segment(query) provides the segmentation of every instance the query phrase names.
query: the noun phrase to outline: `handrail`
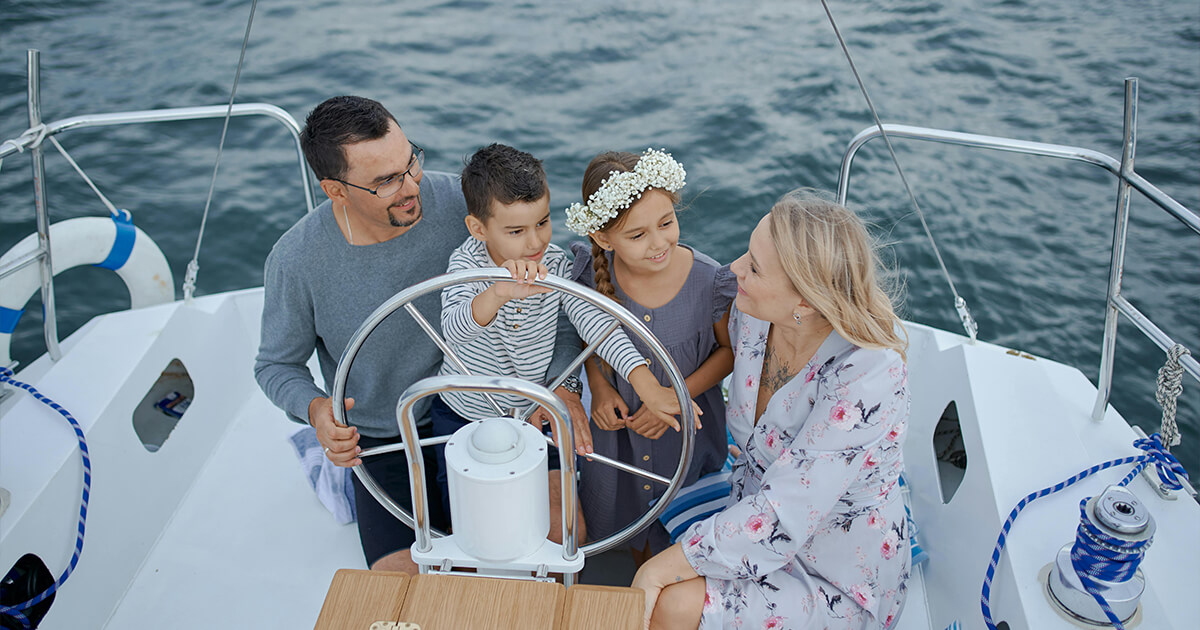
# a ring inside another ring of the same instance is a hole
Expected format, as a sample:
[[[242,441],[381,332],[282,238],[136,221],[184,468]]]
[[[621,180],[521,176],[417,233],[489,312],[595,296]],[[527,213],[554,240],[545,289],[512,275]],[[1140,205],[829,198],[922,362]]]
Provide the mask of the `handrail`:
[[[1070,160],[1095,165],[1116,176],[1120,184],[1106,312],[1105,334],[1103,339],[1097,399],[1092,418],[1097,421],[1103,418],[1111,389],[1112,367],[1115,350],[1117,314],[1124,315],[1147,337],[1165,352],[1176,342],[1120,294],[1120,280],[1122,276],[1129,189],[1135,190],[1200,236],[1200,216],[1133,171],[1133,148],[1136,142],[1136,117],[1137,79],[1126,79],[1125,124],[1126,128],[1123,146],[1123,161],[1093,150],[1073,146],[1026,141],[1000,137],[897,124],[884,124],[882,131],[874,126],[866,128],[854,136],[843,155],[839,173],[837,203],[845,204],[849,187],[851,166],[858,151],[868,142],[885,134],[890,138],[901,138]],[[1187,373],[1200,382],[1200,364],[1194,356],[1184,355],[1179,361]]]
[[[1072,146],[1018,140],[1009,138],[906,125],[885,123],[883,127],[889,138],[903,138],[969,147],[990,149],[1037,156],[1063,159],[1091,164],[1104,169],[1117,177],[1121,177],[1120,160],[1093,150]],[[1140,175],[1131,173],[1125,176],[1130,185],[1195,232],[1200,235],[1200,216],[1169,196]],[[858,133],[850,142],[841,163],[837,196],[838,203],[844,204],[849,186],[850,170],[854,157],[862,146],[881,135],[877,127],[869,127]]]
[[[1165,352],[1175,345],[1173,339],[1163,331],[1144,314],[1130,303],[1124,296],[1117,295],[1113,301],[1115,308],[1136,326],[1152,341]],[[1200,383],[1200,364],[1194,356],[1186,355],[1180,357],[1180,364],[1187,372]]]
[[[300,127],[294,118],[277,106],[261,103],[173,108],[75,116],[44,124],[40,118],[40,52],[32,49],[28,51],[28,103],[30,127],[19,136],[0,144],[0,161],[12,154],[29,149],[33,164],[34,195],[38,238],[38,249],[0,267],[0,279],[36,262],[40,263],[44,337],[48,353],[55,362],[61,357],[58,339],[48,214],[45,203],[42,142],[45,138],[73,129],[134,124],[222,118],[227,115],[234,116],[263,115],[277,120],[287,128],[294,140],[306,206],[309,213],[315,208],[312,184],[300,141]]]
[[[123,112],[75,116],[45,124],[45,136],[55,135],[69,130],[118,125],[196,120],[224,117],[228,109],[227,105],[213,105]],[[264,103],[234,104],[231,116],[263,115],[277,120],[287,128],[295,141],[301,178],[304,183],[304,191],[307,210],[312,211],[315,206],[307,167],[300,144],[300,126],[292,116],[279,107]],[[20,136],[0,145],[0,160],[23,149],[30,148],[40,140],[37,130],[29,129]]]

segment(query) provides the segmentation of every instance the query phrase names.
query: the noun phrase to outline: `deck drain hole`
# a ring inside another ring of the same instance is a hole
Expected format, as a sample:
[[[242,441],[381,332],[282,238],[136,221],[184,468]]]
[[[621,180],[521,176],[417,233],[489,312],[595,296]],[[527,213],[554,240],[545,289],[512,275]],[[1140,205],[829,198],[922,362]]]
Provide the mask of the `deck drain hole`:
[[[193,401],[194,393],[194,385],[186,368],[179,359],[172,359],[135,409],[133,415],[133,426],[138,437],[148,452],[157,452],[170,435]]]
[[[933,448],[937,462],[937,468],[943,504],[950,503],[962,482],[967,467],[968,459],[960,425],[956,403],[952,400],[944,410],[935,428],[933,436]]]

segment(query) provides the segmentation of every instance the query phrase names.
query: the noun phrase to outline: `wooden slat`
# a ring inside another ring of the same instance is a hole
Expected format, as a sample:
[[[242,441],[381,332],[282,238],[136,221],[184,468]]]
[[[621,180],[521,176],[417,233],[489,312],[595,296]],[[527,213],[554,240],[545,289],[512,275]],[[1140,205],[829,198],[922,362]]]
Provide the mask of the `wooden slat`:
[[[561,584],[531,581],[427,574],[413,577],[398,620],[418,624],[422,630],[461,630],[467,628],[506,630],[555,630],[562,613],[566,590]]]
[[[367,630],[374,621],[399,621],[401,609],[411,580],[406,573],[342,569],[336,572],[315,626],[315,630]]]
[[[566,599],[560,630],[639,630],[642,626],[644,610],[644,592],[640,589],[592,585],[577,585],[567,590]]]

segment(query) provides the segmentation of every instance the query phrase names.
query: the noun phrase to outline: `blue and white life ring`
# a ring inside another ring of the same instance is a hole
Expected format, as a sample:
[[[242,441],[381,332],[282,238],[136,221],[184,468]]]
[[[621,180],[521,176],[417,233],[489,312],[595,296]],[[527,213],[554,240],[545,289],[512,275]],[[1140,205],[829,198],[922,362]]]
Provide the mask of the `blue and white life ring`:
[[[111,218],[90,217],[70,219],[50,225],[51,256],[55,275],[73,267],[91,265],[115,270],[127,287],[133,309],[174,301],[173,276],[165,257],[157,245],[140,229],[133,225],[127,212]],[[41,279],[38,265],[32,264],[0,280],[0,367],[10,363],[10,340],[27,302],[40,287]],[[13,247],[0,258],[0,266],[37,249],[37,234],[31,234]]]

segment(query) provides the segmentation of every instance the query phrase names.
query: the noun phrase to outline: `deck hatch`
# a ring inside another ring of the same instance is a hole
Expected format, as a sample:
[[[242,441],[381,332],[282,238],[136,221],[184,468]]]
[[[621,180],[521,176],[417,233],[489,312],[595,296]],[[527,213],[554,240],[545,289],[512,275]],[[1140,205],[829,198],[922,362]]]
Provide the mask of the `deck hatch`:
[[[933,449],[937,462],[937,471],[943,504],[949,504],[960,486],[966,471],[968,459],[958,414],[956,402],[952,400],[947,405],[940,417],[933,434]]]
[[[179,359],[175,358],[170,361],[154,384],[149,389],[133,412],[133,427],[140,441],[147,451],[156,452],[160,449],[192,403],[194,395],[194,384],[186,368]]]

